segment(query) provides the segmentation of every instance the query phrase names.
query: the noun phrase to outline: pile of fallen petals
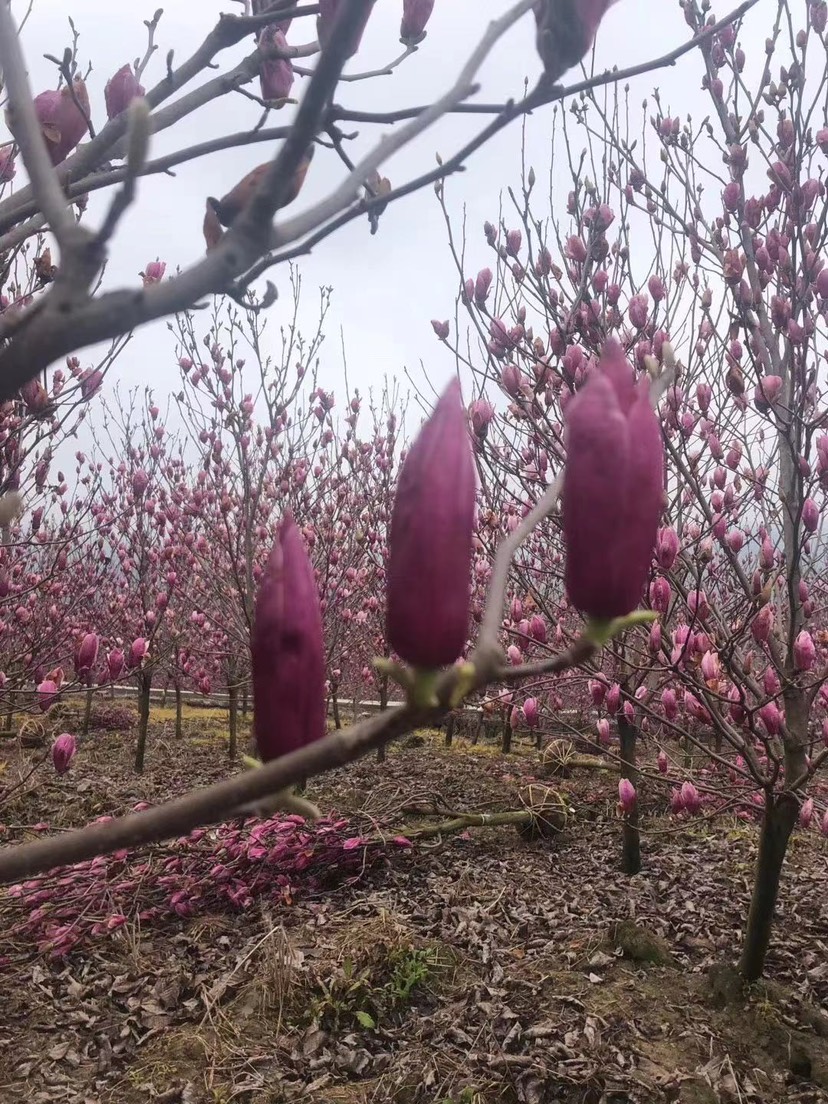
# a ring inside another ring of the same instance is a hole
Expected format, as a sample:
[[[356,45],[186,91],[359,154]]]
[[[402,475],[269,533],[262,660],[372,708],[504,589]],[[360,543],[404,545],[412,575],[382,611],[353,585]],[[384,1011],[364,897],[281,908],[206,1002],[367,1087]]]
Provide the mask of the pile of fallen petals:
[[[172,919],[248,909],[259,900],[288,906],[297,898],[348,880],[356,880],[395,850],[412,846],[404,836],[366,838],[355,834],[353,823],[345,819],[323,818],[312,825],[299,816],[290,815],[264,820],[254,818],[209,829],[198,829],[168,845],[140,855],[123,850],[72,866],[61,868],[8,888],[0,899],[3,914],[0,968],[35,951],[60,960],[94,939],[104,937],[127,926],[138,927],[164,923]]]

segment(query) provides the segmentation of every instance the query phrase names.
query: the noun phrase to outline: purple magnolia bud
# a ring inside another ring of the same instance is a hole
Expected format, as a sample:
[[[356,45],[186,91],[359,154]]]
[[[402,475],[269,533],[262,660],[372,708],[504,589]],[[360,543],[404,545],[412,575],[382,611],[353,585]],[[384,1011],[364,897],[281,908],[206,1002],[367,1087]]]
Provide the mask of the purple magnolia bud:
[[[475,467],[458,380],[451,381],[412,444],[400,470],[390,526],[387,595],[387,639],[400,658],[418,668],[433,669],[453,663],[464,650],[469,627],[470,607],[470,574],[472,561],[476,490]]]
[[[537,26],[536,47],[543,64],[547,81],[551,84],[557,83],[561,76],[583,59],[591,47],[603,15],[615,0],[581,0],[576,5],[567,0],[542,0],[533,7]]]
[[[650,600],[651,606],[654,611],[666,614],[668,610],[671,596],[671,588],[668,580],[662,576],[658,576],[652,583],[650,587]]]
[[[806,498],[802,507],[802,521],[804,528],[810,533],[814,533],[818,529],[820,513],[817,503],[812,498]]]
[[[773,608],[769,605],[765,605],[759,611],[754,618],[751,624],[751,632],[755,641],[760,644],[768,641],[773,623]]]
[[[680,793],[682,806],[690,815],[693,815],[701,809],[702,802],[700,794],[692,782],[687,781],[682,784]]]
[[[638,604],[649,571],[663,500],[663,452],[659,422],[650,404],[646,379],[637,388],[619,343],[613,341],[606,344],[600,366],[565,409],[568,454],[562,495],[563,529],[566,548],[565,583],[571,602],[588,616],[604,620],[629,614]]]
[[[649,649],[654,655],[660,652],[662,644],[662,628],[660,623],[656,622],[651,626],[648,643]]]
[[[613,715],[617,713],[620,706],[621,698],[621,686],[616,682],[611,685],[607,691],[605,704],[607,712]]]
[[[606,681],[602,679],[589,680],[588,687],[593,703],[596,708],[600,708],[603,704],[606,697],[608,687]]]
[[[523,705],[523,712],[526,723],[529,728],[536,728],[539,723],[539,708],[537,699],[531,697],[526,699]]]
[[[450,330],[450,326],[448,321],[431,320],[432,329],[439,340],[444,341],[449,337]]]
[[[263,574],[256,601],[251,641],[255,739],[260,757],[266,762],[291,752],[324,736],[326,728],[325,705],[325,654],[320,605],[314,573],[302,536],[291,515],[287,513],[277,527],[276,540]]]
[[[86,633],[77,649],[75,660],[75,667],[78,674],[86,674],[93,668],[97,660],[99,645],[99,639],[96,633]]]
[[[814,641],[809,632],[802,630],[795,639],[793,649],[796,668],[800,671],[809,671],[816,665],[816,649]]]
[[[125,658],[123,650],[119,648],[115,648],[109,654],[107,658],[107,664],[110,678],[113,682],[122,674],[125,664]]]
[[[144,637],[138,637],[131,644],[127,661],[128,667],[133,668],[140,666],[149,649],[148,643]]]
[[[679,552],[680,547],[679,538],[675,530],[671,527],[666,527],[658,530],[656,541],[656,557],[660,566],[664,571],[668,571],[673,567]]]
[[[823,816],[820,826],[820,832],[823,837],[828,838],[828,811],[827,809]]]
[[[149,476],[143,468],[139,468],[133,473],[131,483],[133,495],[137,498],[142,497],[146,490],[149,484]]]
[[[541,644],[545,644],[547,640],[547,629],[545,621],[543,617],[536,614],[531,617],[530,622],[530,635],[535,641]]]
[[[783,717],[782,713],[774,702],[768,702],[759,708],[757,713],[769,736],[775,736],[779,734]]]
[[[88,129],[89,107],[88,93],[84,81],[80,78],[75,78],[72,89],[67,84],[59,91],[46,91],[34,98],[34,106],[51,161],[55,165],[61,163],[78,144]]]
[[[58,687],[54,680],[47,678],[40,682],[37,687],[38,701],[38,706],[42,712],[48,711],[51,706],[58,698]]]
[[[145,287],[161,281],[164,275],[166,267],[166,263],[157,259],[150,262],[145,266],[145,270],[141,274],[143,282]]]
[[[400,40],[407,45],[415,45],[422,41],[425,36],[425,28],[432,14],[435,0],[403,0],[403,12],[400,30]]]
[[[806,830],[810,827],[814,813],[814,802],[811,797],[805,800],[800,809],[799,818],[799,827]]]
[[[657,758],[657,763],[658,769],[661,774],[666,774],[668,771],[668,757],[663,749],[659,751]]]
[[[320,46],[323,50],[329,42],[338,17],[343,7],[342,0],[319,0],[320,13],[317,19],[317,34]],[[362,38],[373,8],[373,1],[366,7],[365,14],[358,22],[349,41],[347,56],[352,56],[358,51]]]
[[[482,440],[486,438],[489,427],[494,419],[495,414],[495,410],[491,403],[484,399],[478,399],[471,403],[469,409],[469,414],[474,435]]]
[[[635,809],[637,798],[636,790],[632,783],[627,779],[621,779],[618,784],[619,804],[620,808],[624,813],[629,814]]]
[[[135,73],[130,64],[126,64],[112,76],[105,86],[104,95],[108,118],[112,119],[121,114],[133,99],[144,96],[146,90],[139,82]]]
[[[679,713],[677,696],[674,689],[667,687],[662,692],[661,699],[666,719],[672,721],[676,719]]]
[[[259,40],[259,51],[262,55],[259,67],[260,88],[262,99],[269,101],[281,101],[289,97],[294,81],[294,72],[292,64],[287,58],[266,56],[269,52],[276,51],[284,52],[287,48],[286,36],[274,25],[264,28]]]
[[[597,729],[599,741],[602,745],[607,745],[610,741],[610,726],[609,722],[606,718],[602,718],[597,721]]]
[[[773,375],[767,375],[762,378],[754,391],[754,401],[756,406],[760,411],[767,412],[770,406],[774,405],[778,399],[783,387],[783,381],[781,377]]]
[[[679,815],[684,809],[684,803],[680,789],[676,788],[671,790],[670,801],[670,810],[673,815]]]
[[[52,759],[55,771],[60,775],[66,774],[77,749],[76,737],[68,733],[62,733],[53,743],[51,751]]]
[[[0,147],[0,184],[9,182],[14,178],[16,171],[14,151],[14,143]]]

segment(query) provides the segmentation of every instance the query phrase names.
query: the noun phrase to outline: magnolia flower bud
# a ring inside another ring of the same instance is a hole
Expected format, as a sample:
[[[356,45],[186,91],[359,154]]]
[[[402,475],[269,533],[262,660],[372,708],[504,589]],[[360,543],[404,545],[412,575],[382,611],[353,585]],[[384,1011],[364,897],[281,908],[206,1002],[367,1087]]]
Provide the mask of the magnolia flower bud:
[[[663,690],[661,697],[662,704],[666,718],[670,721],[675,720],[678,715],[678,703],[676,693],[673,689],[668,687]]]
[[[536,47],[544,66],[546,80],[551,84],[558,82],[561,76],[583,59],[592,45],[600,22],[608,8],[615,0],[588,0],[575,5],[569,0],[542,0],[533,7],[537,26]]]
[[[78,674],[87,674],[95,664],[97,659],[99,647],[99,641],[98,636],[94,633],[87,633],[83,638],[77,650],[75,658],[75,667]]]
[[[145,93],[144,87],[140,84],[134,71],[130,65],[126,64],[113,75],[105,86],[104,95],[108,118],[112,119],[122,113],[136,97],[143,97]]]
[[[812,498],[806,498],[802,507],[802,521],[804,528],[810,533],[814,533],[818,529],[820,513],[817,503]]]
[[[593,703],[596,708],[600,708],[603,704],[606,696],[608,687],[606,681],[603,679],[597,679],[589,680],[588,687]]]
[[[48,711],[51,706],[58,697],[58,688],[54,680],[47,678],[40,682],[37,687],[38,701],[39,708],[43,712]]]
[[[140,666],[149,649],[148,643],[144,637],[138,637],[132,642],[127,660],[127,664],[131,669]]]
[[[680,547],[678,535],[671,526],[658,530],[656,541],[656,557],[660,566],[664,571],[668,571],[673,567],[679,552]]]
[[[51,752],[54,768],[57,773],[61,775],[66,773],[77,749],[77,742],[74,735],[67,733],[62,733],[55,741],[52,746]]]
[[[814,802],[812,798],[807,798],[801,806],[798,820],[800,828],[807,830],[812,822],[814,811]]]
[[[449,384],[411,446],[399,473],[390,527],[387,596],[387,639],[400,658],[418,668],[433,669],[453,663],[465,648],[470,618],[470,575],[472,560],[476,490],[475,469],[459,382],[455,379]]]
[[[666,754],[663,749],[659,751],[657,758],[657,763],[658,769],[661,774],[666,774],[668,771],[668,759]]]
[[[285,36],[275,25],[265,27],[259,39],[259,51],[262,55],[259,67],[260,88],[262,99],[269,101],[284,101],[290,94],[294,80],[293,66],[287,58],[265,56],[270,50],[283,52],[288,48]]]
[[[793,649],[796,668],[800,671],[808,671],[812,669],[816,662],[816,648],[812,637],[806,630],[802,630],[795,639]]]
[[[288,513],[278,525],[275,543],[264,572],[256,600],[251,645],[255,737],[259,756],[266,762],[291,752],[324,736],[326,728],[325,705],[325,654],[319,597],[313,570],[300,531]]]
[[[610,726],[609,722],[605,717],[598,720],[596,725],[599,739],[599,742],[603,745],[609,744],[610,740]]]
[[[71,88],[67,84],[59,91],[46,91],[35,97],[34,104],[49,156],[54,166],[60,164],[78,144],[87,130],[90,106],[86,87],[82,78],[76,77]]]
[[[618,783],[619,805],[624,813],[629,814],[635,809],[637,798],[636,790],[632,783],[627,779],[622,778]]]
[[[123,650],[119,648],[115,648],[109,654],[107,658],[107,664],[110,678],[113,682],[122,674],[125,664],[125,658]]]
[[[702,803],[701,797],[698,791],[692,782],[687,781],[682,784],[680,792],[682,808],[686,810],[689,814],[693,815],[700,810]]]
[[[609,688],[606,695],[606,706],[607,712],[613,715],[616,714],[619,708],[621,699],[621,686],[617,683],[613,683]]]
[[[566,550],[565,583],[571,602],[589,616],[604,620],[629,614],[638,604],[649,571],[663,501],[663,453],[660,426],[651,405],[645,379],[637,388],[619,343],[613,341],[606,344],[600,366],[565,409],[568,453],[562,494],[563,528]]]
[[[403,0],[403,14],[400,29],[400,38],[404,45],[415,45],[422,41],[425,36],[425,27],[432,14],[435,0]]]
[[[526,699],[523,705],[523,712],[526,723],[529,728],[536,728],[539,723],[539,708],[537,699],[531,697]]]

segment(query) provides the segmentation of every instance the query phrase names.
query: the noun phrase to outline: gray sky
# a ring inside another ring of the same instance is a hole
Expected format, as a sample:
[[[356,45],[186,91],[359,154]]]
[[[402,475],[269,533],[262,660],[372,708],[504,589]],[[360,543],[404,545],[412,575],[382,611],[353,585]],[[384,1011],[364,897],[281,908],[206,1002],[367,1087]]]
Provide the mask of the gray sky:
[[[340,337],[342,327],[351,381],[364,389],[390,372],[401,378],[404,366],[419,375],[421,361],[437,386],[454,370],[453,358],[433,337],[429,319],[451,317],[457,285],[440,210],[430,187],[388,209],[374,238],[362,219],[322,243],[301,265],[308,330],[314,323],[320,283],[334,287],[321,380],[342,395]],[[188,264],[203,253],[201,226],[206,195],[223,195],[244,173],[273,153],[268,146],[230,151],[183,166],[175,179],[157,178],[142,182],[138,201],[120,226],[106,279],[107,288],[137,282],[145,263],[159,256],[171,269]],[[44,52],[59,55],[70,40],[67,12],[80,34],[79,54],[83,69],[89,60],[95,68],[88,82],[94,120],[104,122],[103,85],[116,69],[145,51],[144,19],[150,18],[158,4],[139,0],[124,6],[105,0],[37,0],[23,36],[34,92],[55,86],[55,67],[43,59]],[[482,34],[488,19],[509,9],[505,0],[437,0],[427,39],[416,54],[390,76],[341,87],[338,101],[353,108],[382,110],[423,102],[444,91]],[[627,67],[664,53],[686,40],[687,28],[677,3],[670,0],[620,0],[607,14],[597,37],[596,68]],[[496,222],[500,191],[519,182],[520,123],[473,156],[466,173],[449,179],[447,197],[458,224],[465,204],[471,238],[470,273],[491,260],[480,231],[486,217]],[[157,39],[159,48],[143,82],[151,87],[162,74],[166,52],[173,47],[179,62],[195,49],[222,10],[236,10],[231,1],[166,0]],[[143,329],[116,365],[105,389],[110,393],[116,378],[127,384],[151,384],[161,394],[179,384],[171,337],[163,322]],[[525,76],[534,83],[540,68],[533,42],[531,15],[510,33],[482,71],[480,99],[491,102],[521,95]],[[160,137],[151,151],[158,154],[254,124],[260,109],[237,94],[213,103]],[[447,118],[383,169],[395,186],[433,164],[436,151],[446,158],[482,124],[479,118]],[[636,78],[630,99],[635,109],[657,84],[665,107],[683,118],[699,104],[700,59],[691,53],[674,68]],[[397,55],[401,0],[379,0],[352,72],[385,64]],[[335,154],[319,149],[296,210],[324,196],[343,175]],[[528,122],[528,156],[542,181],[548,172],[551,109],[541,110]],[[222,69],[229,68],[251,48],[248,41],[218,56]],[[354,150],[363,152],[380,137],[379,128],[363,126]],[[286,270],[270,272],[287,302],[289,292]],[[293,44],[310,37],[301,22],[290,29]],[[99,218],[103,200],[94,197],[88,212],[93,222]],[[271,115],[270,126],[288,118],[288,110]],[[276,324],[282,309],[278,303],[271,313]],[[24,4],[14,0],[18,17]]]

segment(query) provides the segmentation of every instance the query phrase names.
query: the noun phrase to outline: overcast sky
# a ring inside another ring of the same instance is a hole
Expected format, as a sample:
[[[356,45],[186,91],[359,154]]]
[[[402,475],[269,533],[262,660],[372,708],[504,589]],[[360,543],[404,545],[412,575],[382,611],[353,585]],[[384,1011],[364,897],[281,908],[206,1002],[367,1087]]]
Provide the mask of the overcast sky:
[[[371,238],[366,221],[357,221],[320,245],[312,256],[301,261],[308,329],[314,322],[319,284],[332,284],[334,291],[322,369],[324,384],[341,390],[341,327],[352,381],[364,389],[388,372],[402,378],[404,367],[419,375],[421,361],[437,386],[454,370],[453,359],[431,334],[430,319],[451,317],[458,283],[446,246],[445,226],[431,187],[387,210],[377,235]],[[158,256],[172,269],[189,264],[203,252],[201,225],[206,195],[222,195],[248,170],[273,153],[267,146],[229,151],[182,166],[175,179],[157,177],[141,183],[139,199],[121,225],[106,278],[107,288],[137,282],[146,263]],[[93,65],[89,86],[94,120],[104,122],[103,86],[113,71],[144,52],[146,33],[142,24],[157,8],[156,0],[133,0],[126,5],[100,0],[34,0],[34,9],[23,34],[34,92],[55,86],[55,69],[42,55],[60,55],[71,39],[67,18],[70,13],[80,37],[79,54],[82,67]],[[445,90],[482,34],[489,19],[509,9],[505,0],[437,0],[427,40],[393,75],[340,87],[338,102],[361,109],[386,110],[427,101]],[[687,28],[676,0],[620,0],[607,14],[599,32],[595,69],[630,66],[666,52],[686,40]],[[470,273],[490,260],[479,230],[486,217],[496,222],[500,192],[519,181],[520,124],[515,125],[471,158],[467,172],[449,179],[447,197],[458,224],[465,206],[472,238]],[[144,81],[149,88],[162,76],[165,56],[172,47],[179,62],[198,46],[220,12],[239,10],[230,0],[166,0],[157,38],[159,48]],[[534,83],[540,70],[533,39],[534,20],[528,15],[507,37],[482,71],[480,99],[490,102],[521,95],[525,77]],[[161,394],[179,384],[172,340],[163,322],[144,329],[116,365],[109,383],[152,384]],[[236,93],[211,104],[158,138],[153,155],[253,125],[261,109]],[[384,168],[395,186],[433,165],[436,152],[446,158],[481,125],[480,119],[455,116],[444,120]],[[701,60],[691,53],[673,68],[635,78],[631,102],[638,106],[658,85],[665,110],[684,117],[700,105]],[[352,72],[379,67],[399,54],[398,31],[402,0],[379,0]],[[296,210],[319,199],[339,181],[343,171],[333,152],[319,149]],[[529,157],[541,180],[549,170],[551,109],[542,109],[527,126]],[[379,128],[363,126],[352,156],[369,148],[380,136]],[[218,56],[221,69],[231,68],[250,48],[249,41]],[[290,42],[307,41],[311,22],[304,19],[291,28]],[[289,291],[286,270],[270,273],[287,301]],[[94,197],[88,212],[93,223],[99,220],[102,200]],[[272,126],[287,120],[288,109],[271,115]],[[757,35],[767,20],[752,16]],[[18,17],[25,8],[21,0],[13,0]],[[274,323],[283,308],[273,307]]]

